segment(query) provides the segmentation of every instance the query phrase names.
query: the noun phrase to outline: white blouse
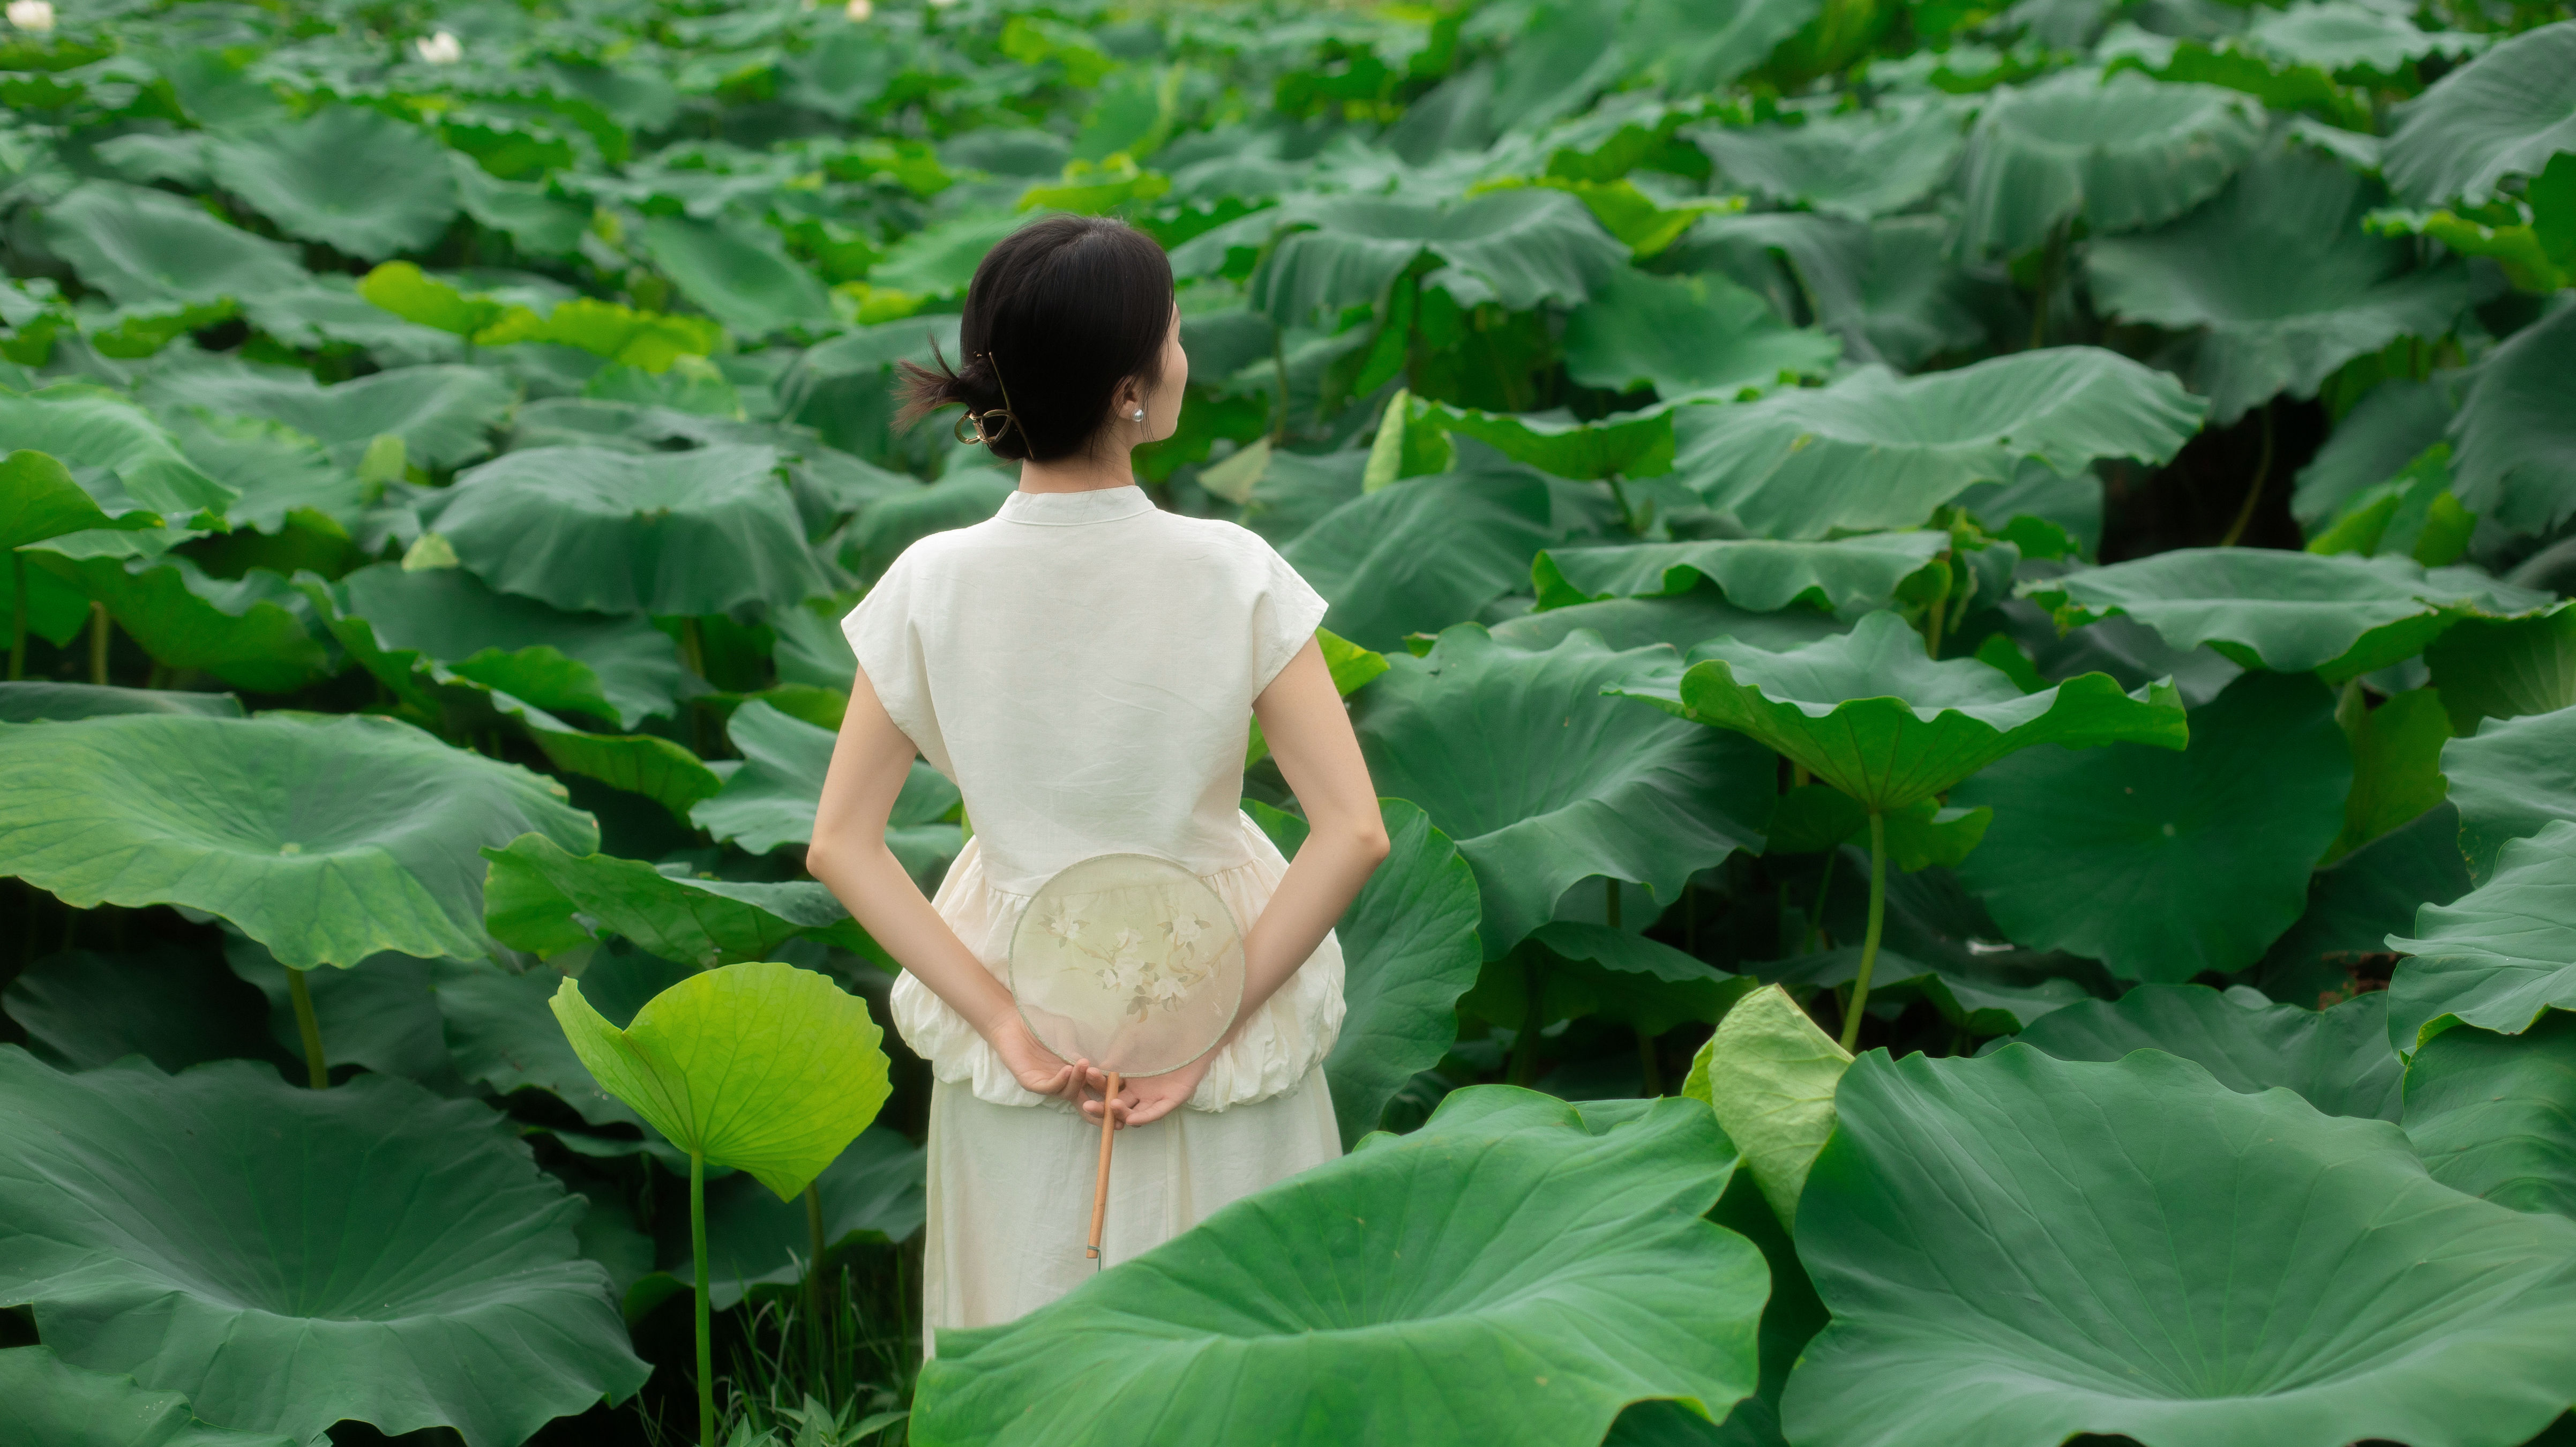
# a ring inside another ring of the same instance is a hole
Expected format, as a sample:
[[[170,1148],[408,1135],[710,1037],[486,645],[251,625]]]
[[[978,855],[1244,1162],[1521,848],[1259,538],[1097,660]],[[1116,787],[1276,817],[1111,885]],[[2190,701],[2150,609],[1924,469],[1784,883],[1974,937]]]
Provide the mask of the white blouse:
[[[1262,538],[1234,524],[1164,513],[1134,485],[1080,493],[1012,493],[992,520],[914,542],[843,622],[859,665],[894,722],[960,791],[974,832],[933,902],[974,954],[1003,978],[1011,932],[1030,895],[1061,868],[1100,854],[1131,852],[1167,857],[1206,879],[1248,930],[1286,865],[1238,804],[1253,700],[1311,637],[1328,605]],[[1342,1019],[1342,960],[1331,936],[1217,1058],[1190,1105],[1208,1111],[1293,1088],[1329,1051]],[[892,997],[896,1027],[938,1076],[996,1104],[1038,1104],[966,1022],[908,972]]]

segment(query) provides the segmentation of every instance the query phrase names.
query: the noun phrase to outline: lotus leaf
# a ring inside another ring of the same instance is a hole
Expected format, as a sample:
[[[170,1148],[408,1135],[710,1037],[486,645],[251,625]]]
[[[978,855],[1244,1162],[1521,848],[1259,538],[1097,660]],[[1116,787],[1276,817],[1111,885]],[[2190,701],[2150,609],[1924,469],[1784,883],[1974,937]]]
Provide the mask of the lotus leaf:
[[[1378,1127],[1388,1102],[1416,1073],[1436,1065],[1457,1038],[1457,1000],[1475,984],[1482,955],[1476,934],[1481,914],[1473,872],[1420,808],[1398,798],[1379,801],[1391,851],[1335,926],[1344,959],[1346,1013],[1336,1043],[1324,1063],[1345,1150]],[[1293,856],[1307,832],[1303,819],[1265,806],[1246,806],[1285,855]]]
[[[2433,206],[2461,199],[2474,205],[2495,196],[2499,183],[2511,175],[2538,176],[2554,153],[2576,149],[2576,21],[2527,30],[2448,74],[2407,107],[2389,139],[2385,164],[2392,189],[2412,203]]]
[[[592,447],[549,447],[517,451],[472,470],[423,508],[424,522],[447,540],[467,569],[499,592],[525,595],[569,611],[704,616],[752,602],[787,608],[830,586],[806,544],[790,493],[776,475],[778,456],[770,447],[722,445],[640,457]]]
[[[592,1125],[641,1124],[641,1118],[599,1086],[583,1066],[547,1005],[563,978],[553,969],[535,968],[518,975],[484,962],[444,961],[436,971],[437,1006],[444,1022],[445,1039],[458,1074],[504,1093],[531,1087],[550,1091]],[[581,971],[586,999],[611,1023],[622,1028],[651,997],[696,971],[634,949],[594,951]]]
[[[1731,605],[1761,615],[1800,605],[1847,616],[1883,606],[1916,583],[1952,544],[1945,532],[1917,531],[1863,535],[1824,542],[1788,542],[1763,539],[1720,540],[1541,551],[1532,565],[1541,609],[1549,609],[1611,598],[1671,597],[1690,593],[1702,580],[1714,585]]]
[[[2472,737],[2454,738],[2442,747],[2441,768],[2460,814],[2459,844],[2473,876],[2483,879],[2492,873],[2500,849],[2511,840],[2531,836],[2555,821],[2576,821],[2576,706],[2520,718],[2487,720]]]
[[[808,938],[874,956],[876,947],[823,886],[811,882],[745,883],[689,877],[681,864],[665,870],[644,862],[600,854],[575,856],[548,837],[533,834],[482,852],[491,862],[491,885],[486,904],[493,935],[517,948],[548,956],[594,943],[595,931],[615,933],[658,956],[708,965],[763,957],[791,939]]]
[[[311,519],[289,519],[298,510],[321,515],[341,527],[359,520],[386,478],[360,479],[357,467],[336,464],[318,441],[293,427],[260,417],[224,415],[199,407],[163,408],[157,418],[193,464],[241,497],[227,509],[230,522],[274,535]]]
[[[745,1170],[785,1201],[803,1191],[875,1117],[891,1090],[881,1033],[862,1002],[824,975],[774,962],[745,962],[692,975],[658,994],[621,1031],[584,1002],[578,980],[564,979],[553,999],[553,1011],[583,1063],[606,1089],[693,1158]]]
[[[2422,383],[2400,379],[2388,381],[2368,391],[2334,429],[2311,462],[2298,473],[2291,509],[2305,530],[2320,533],[2357,495],[2392,478],[2441,439],[2456,409],[2456,376],[2440,376]]]
[[[1477,409],[1417,402],[1418,422],[1427,423],[1429,434],[1452,433],[1475,438],[1515,461],[1561,477],[1587,480],[1619,476],[1638,477],[1658,475],[1670,471],[1672,456],[1671,408],[1662,405],[1585,424],[1563,416],[1488,413]]]
[[[576,849],[595,848],[596,829],[551,780],[444,745],[416,729],[379,717],[272,714],[250,719],[147,715],[92,718],[77,724],[0,725],[0,867],[80,907],[171,903],[222,915],[293,968],[351,964],[385,949],[422,957],[482,955],[487,949],[482,881],[469,850],[530,834]]]
[[[2365,558],[2263,549],[2183,548],[2128,562],[2023,584],[2021,593],[2054,610],[2062,628],[2124,614],[2154,630],[2171,647],[2189,650],[2205,643],[2244,666],[2288,673],[2315,671],[2336,682],[2412,657],[2461,617],[2484,613],[2516,613],[2547,604],[2547,596],[2504,585],[2468,569],[2426,569],[2404,558]]]
[[[2571,354],[2576,354],[2576,318],[2562,307],[2513,334],[2480,361],[2452,425],[2454,490],[2463,508],[2490,514],[2500,523],[2522,531],[2548,531],[2576,511],[2576,488],[2567,481],[2576,458],[2576,426],[2563,402],[2576,371],[2571,371]],[[2576,21],[2567,27],[2576,36]]]
[[[2215,194],[2255,151],[2263,133],[2261,106],[2242,93],[2211,85],[2158,84],[2131,70],[2103,76],[2074,69],[2025,86],[2001,89],[1985,104],[1970,132],[1959,181],[1965,193],[1961,249],[1970,255],[2025,252],[2045,242],[2053,229],[2080,215],[2095,236],[2153,226],[2182,214]]]
[[[709,1184],[706,1204],[711,1306],[723,1311],[755,1293],[796,1286],[804,1279],[813,1245],[803,1201],[784,1201],[763,1191],[755,1179],[746,1174]],[[814,1181],[824,1222],[823,1237],[828,1252],[861,1242],[884,1245],[907,1241],[920,1231],[925,1218],[925,1150],[890,1128],[874,1125],[861,1132]],[[668,1290],[693,1277],[693,1259],[684,1253],[667,1264]]]
[[[402,437],[407,461],[426,468],[450,468],[488,452],[487,435],[512,402],[508,386],[491,372],[458,364],[397,368],[325,387],[303,374],[227,362],[209,362],[156,374],[143,393],[155,406],[202,406],[216,412],[244,414],[282,423],[320,441],[343,467],[355,467],[378,436]]]
[[[59,460],[42,452],[19,450],[0,460],[0,547],[12,550],[24,545],[95,528],[137,530],[162,526],[160,513],[125,501],[107,504],[118,509],[112,514],[102,510],[99,500],[83,489]]]
[[[1262,1437],[1285,1444],[1598,1443],[1626,1402],[1676,1398],[1717,1419],[1756,1385],[1755,1329],[1768,1274],[1750,1243],[1699,1218],[1715,1202],[1735,1159],[1708,1112],[1694,1101],[1666,1100],[1600,1135],[1570,1105],[1506,1086],[1454,1092],[1418,1132],[1385,1138],[1222,1209],[1193,1230],[1008,1326],[944,1333],[924,1376],[910,1429],[914,1442],[1182,1443]]]
[[[2394,695],[2346,726],[2354,757],[2354,782],[2346,804],[2344,829],[2329,850],[2327,860],[2337,859],[2409,822],[2443,802],[2447,788],[2440,770],[2442,752],[2450,737],[2449,722],[2437,692],[2419,689]]]
[[[2391,76],[2400,73],[2408,62],[2435,54],[2457,55],[2476,51],[2486,43],[2485,37],[2455,32],[2427,32],[2404,17],[2354,0],[2326,0],[2322,3],[2296,5],[2264,15],[2248,28],[2248,36],[2258,48],[2292,62],[2331,72],[2365,70]]]
[[[2392,1039],[2403,1054],[2416,1054],[2424,1043],[2459,1024],[2516,1036],[2534,1027],[2550,1009],[2576,1009],[2576,867],[2576,822],[2552,821],[2535,836],[2508,841],[2497,854],[2494,872],[2475,890],[2447,905],[2426,905],[2419,911],[2413,937],[2390,936],[2387,947],[2412,957],[2400,963],[2390,983],[2389,1024]]]
[[[2186,981],[2204,970],[2233,971],[2251,965],[2303,912],[2310,868],[2339,834],[2351,778],[2350,748],[2333,719],[2334,696],[2311,679],[2253,673],[2190,715],[2190,745],[2179,753],[2124,744],[2085,754],[2033,749],[1999,762],[1952,793],[1953,804],[1994,808],[1996,822],[1957,872],[2013,940],[2099,958],[2116,977],[2149,981]]]
[[[162,948],[137,953],[104,955],[85,950],[70,950],[33,962],[0,992],[0,1008],[23,1029],[36,1055],[71,1071],[92,1069],[140,1054],[164,1070],[173,1072],[207,1061],[267,1054],[268,1012],[264,1001],[216,961],[199,952]]]
[[[381,1073],[408,1077],[445,1096],[464,1094],[445,1041],[436,984],[441,967],[459,962],[426,960],[389,952],[376,954],[347,967],[321,972],[306,982],[307,1003],[324,1042],[327,1067],[353,1065]],[[227,940],[224,955],[232,973],[267,997],[267,1034],[283,1060],[301,1053],[300,1022],[288,971],[261,945],[235,935]]]
[[[716,795],[695,806],[690,817],[718,837],[729,839],[753,853],[766,853],[784,844],[810,843],[815,810],[835,739],[833,732],[783,713],[768,703],[756,701],[740,705],[728,720],[727,733],[743,760]],[[890,816],[886,843],[928,889],[963,845],[960,827],[940,821],[959,807],[956,786],[927,765],[916,761]]]
[[[1660,901],[1674,899],[1691,873],[1757,841],[1750,819],[1768,810],[1773,765],[1763,750],[1602,698],[1602,689],[1675,661],[1663,648],[1614,652],[1587,633],[1572,634],[1544,652],[1525,653],[1499,645],[1478,625],[1453,626],[1419,659],[1390,656],[1391,670],[1358,696],[1353,719],[1375,784],[1383,793],[1419,804],[1474,869],[1482,901],[1480,937],[1487,957],[1497,957],[1550,918],[1566,889],[1593,875],[1641,884]]]
[[[493,592],[461,569],[411,569],[380,563],[350,573],[326,589],[335,631],[347,641],[352,626],[369,628],[372,637],[350,645],[355,656],[372,668],[389,659],[406,677],[387,677],[388,686],[403,687],[411,672],[436,662],[455,675],[550,711],[576,712],[632,729],[648,716],[669,714],[688,684],[672,639],[642,619],[565,613],[529,598]]]
[[[1689,134],[1729,180],[1744,183],[1784,203],[1803,202],[1820,211],[1864,221],[1909,208],[1947,179],[1962,148],[1961,111],[1938,104],[1815,119],[1802,125],[1736,129],[1702,126]]]
[[[2239,1095],[2190,1062],[2148,1050],[2114,1063],[2067,1062],[2011,1045],[1983,1060],[1864,1057],[1845,1074],[1835,1101],[1840,1124],[1809,1174],[1797,1224],[1798,1248],[1833,1319],[1804,1354],[1781,1403],[1785,1427],[1798,1442],[2055,1444],[2081,1432],[2122,1433],[2150,1447],[2335,1447],[2362,1438],[2390,1438],[2433,1447],[2510,1447],[2537,1432],[2567,1407],[2576,1225],[2480,1203],[2429,1180],[2393,1124],[2323,1116],[2287,1090]],[[1973,1285],[1997,1279],[2020,1284],[2009,1293]]]
[[[2514,1037],[2468,1027],[2451,1028],[2422,1045],[2407,1066],[2404,1128],[2433,1178],[2450,1187],[2520,1210],[2576,1216],[2576,1014],[2554,1010],[2530,1029]]]
[[[1675,472],[1708,500],[1765,537],[1818,538],[1843,530],[1914,527],[1975,482],[2010,480],[2022,458],[2039,458],[2063,473],[2112,456],[2159,462],[2172,456],[2198,425],[2203,407],[2168,376],[2098,348],[2060,348],[2000,357],[1951,371],[1904,379],[1882,368],[1864,367],[1827,387],[1784,391],[1750,403],[1683,409],[1675,415]]]
[[[2017,970],[1979,969],[1984,961],[1925,963],[1897,949],[1882,949],[1874,963],[1869,1004],[1883,1011],[1898,1012],[1911,1000],[1925,1001],[1946,1025],[1972,1039],[2012,1034],[2069,1006],[2094,998],[2080,982]],[[1786,986],[1844,988],[1857,980],[1863,949],[1847,946],[1750,967],[1754,976]]]
[[[2541,615],[2509,620],[2467,619],[2450,629],[2426,651],[2425,658],[2455,734],[2472,736],[2484,720],[2544,714],[2576,706],[2576,609],[2563,604]]]
[[[1704,218],[1674,250],[1676,264],[1716,265],[1750,283],[1758,278],[1776,306],[1789,311],[1800,292],[1819,324],[1845,337],[1847,354],[1855,360],[1910,368],[1939,353],[1975,347],[1987,333],[1976,306],[1981,288],[1945,252],[1953,227],[1943,216],[1900,216],[1867,223],[1818,213],[1770,212]],[[1787,277],[1772,260],[1775,254],[1786,263]]]
[[[810,272],[788,259],[774,243],[759,241],[726,226],[679,217],[656,217],[645,226],[643,243],[654,262],[686,295],[740,337],[755,338],[786,330],[820,331],[834,326],[835,319],[826,290]]]
[[[348,255],[369,259],[424,250],[437,241],[457,212],[456,192],[440,144],[433,135],[370,107],[327,106],[300,120],[215,138],[207,148],[213,178],[291,235],[326,243]]]
[[[1548,302],[1571,306],[1592,296],[1626,265],[1626,248],[1602,229],[1578,199],[1553,188],[1495,190],[1448,204],[1399,196],[1332,197],[1282,216],[1284,223],[1306,226],[1280,237],[1251,283],[1254,302],[1283,325],[1302,321],[1317,311],[1379,301],[1397,276],[1427,250],[1450,268],[1430,279],[1474,300],[1492,299],[1509,310],[1526,310]]]
[[[138,1062],[67,1076],[0,1046],[0,1216],[11,1236],[0,1267],[0,1300],[31,1303],[43,1339],[69,1363],[127,1371],[149,1389],[180,1392],[206,1421],[308,1439],[342,1418],[367,1422],[388,1433],[451,1425],[474,1447],[508,1447],[553,1417],[633,1392],[649,1370],[630,1350],[600,1267],[579,1259],[572,1227],[582,1208],[534,1164],[505,1122],[476,1101],[441,1101],[406,1081],[370,1074],[327,1092],[288,1087],[267,1065],[228,1061],[169,1077]]]
[[[194,1417],[180,1393],[146,1391],[126,1375],[90,1371],[65,1363],[47,1347],[25,1346],[0,1351],[0,1398],[10,1401],[19,1418],[12,1427],[26,1433],[26,1441],[54,1447],[299,1447],[294,1438],[273,1433],[241,1432],[210,1426]]]
[[[2459,811],[2446,802],[2396,830],[2315,871],[2309,879],[2307,910],[2268,950],[2250,980],[2270,997],[2296,1003],[2314,1000],[2323,1009],[2362,987],[2359,977],[2376,958],[2385,958],[2387,935],[2412,928],[2418,908],[2425,903],[2450,903],[2472,888],[2461,852]]]
[[[103,518],[91,526],[154,527],[153,515],[181,527],[219,527],[238,493],[200,470],[146,413],[121,396],[77,384],[61,384],[25,395],[0,392],[0,423],[13,447],[49,457]],[[28,509],[12,526],[11,547],[42,540],[38,535],[16,536],[47,515],[58,520],[43,536],[58,536],[74,530],[65,524],[84,520],[79,501],[62,487],[66,478],[34,462],[16,461],[29,453],[12,450],[9,474],[12,509]]]
[[[1462,1011],[1518,1029],[1544,1028],[1566,1020],[1592,1018],[1626,1025],[1648,1042],[1687,1022],[1715,1022],[1755,982],[1713,967],[1673,947],[1606,924],[1559,920],[1541,926],[1505,957],[1487,965],[1473,989],[1457,1002]]]
[[[1596,633],[1617,650],[1665,644],[1685,653],[1702,641],[1723,636],[1780,651],[1844,632],[1849,625],[1810,608],[1791,608],[1771,613],[1754,613],[1727,602],[1714,585],[1704,584],[1680,596],[1609,600],[1553,606],[1499,623],[1490,630],[1497,642],[1521,651],[1546,651],[1578,628]]]
[[[31,681],[0,682],[0,722],[25,723],[43,720],[67,721],[122,714],[174,714],[234,718],[246,716],[238,698],[226,693],[201,693]]]
[[[1717,276],[1659,277],[1625,269],[1569,317],[1565,339],[1567,375],[1583,384],[1621,393],[1649,386],[1668,398],[1701,391],[1729,397],[1740,390],[1767,391],[1785,380],[1824,374],[1838,357],[1842,344],[1829,333],[1786,327],[1760,297]]]
[[[224,224],[202,208],[167,191],[92,180],[47,207],[44,233],[49,244],[70,261],[83,280],[124,306],[176,301],[199,303],[240,300],[295,288],[305,283],[305,274],[291,248]]]
[[[1395,650],[1408,633],[1437,629],[1523,587],[1531,553],[1566,535],[1554,520],[1555,498],[1550,482],[1532,475],[1461,473],[1411,479],[1350,501],[1320,519],[1281,551],[1331,604],[1324,625],[1337,634],[1374,650]]]
[[[2327,1115],[2398,1120],[2404,1076],[2403,1064],[2386,1044],[2386,996],[2374,991],[2322,1011],[2272,1003],[2238,990],[2223,993],[2200,985],[2149,984],[2132,989],[2116,1002],[2090,1000],[2053,1013],[2020,1033],[2018,1041],[2062,1060],[2116,1061],[2139,1049],[2160,1050],[2201,1065],[2229,1089],[2250,1094],[2277,1087],[2294,1090]]]
[[[1854,1057],[1821,1031],[1776,984],[1753,991],[1729,1011],[1694,1062],[1682,1094],[1708,1102],[1780,1222],[1794,1225],[1808,1172],[1835,1128],[1835,1090]]]
[[[155,660],[169,667],[202,669],[235,686],[259,692],[291,693],[338,670],[308,599],[277,574],[260,568],[233,580],[210,578],[187,556],[173,556],[156,562],[107,556],[73,560],[37,552],[28,561],[99,602]]]
[[[2120,317],[2183,332],[2198,331],[2184,375],[2211,401],[2211,422],[2224,426],[2278,394],[2310,398],[2329,375],[2356,356],[2378,351],[2398,337],[2438,340],[2469,301],[2469,278],[2460,266],[2414,269],[2406,242],[2363,234],[2359,220],[2371,201],[2362,179],[2330,159],[2299,151],[2277,151],[2256,157],[2225,190],[2190,215],[2151,234],[2098,238],[2087,249],[2085,265],[2094,301]]]

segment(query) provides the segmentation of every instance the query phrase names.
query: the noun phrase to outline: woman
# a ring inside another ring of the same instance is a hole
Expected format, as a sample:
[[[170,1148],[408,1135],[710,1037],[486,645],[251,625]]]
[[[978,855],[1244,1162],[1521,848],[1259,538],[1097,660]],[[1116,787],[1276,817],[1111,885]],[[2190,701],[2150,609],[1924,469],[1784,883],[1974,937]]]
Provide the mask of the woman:
[[[959,433],[1022,465],[1020,485],[992,520],[915,542],[844,621],[860,666],[821,799],[808,867],[905,968],[891,995],[896,1028],[933,1065],[924,1310],[929,1332],[1003,1322],[1054,1299],[1098,1269],[1084,1255],[1101,1111],[1120,1128],[1102,1260],[1128,1260],[1228,1203],[1340,1152],[1322,1064],[1342,1021],[1342,959],[1330,929],[1388,850],[1375,793],[1313,632],[1326,604],[1263,540],[1235,525],[1159,512],[1132,479],[1129,452],[1175,431],[1187,375],[1169,264],[1154,242],[1117,221],[1059,216],[1028,226],[992,249],[972,279],[961,321],[962,367],[907,368],[908,418],[962,403]],[[1159,855],[1201,876],[1234,913],[1243,935],[1246,980],[1236,1026],[1216,1048],[1184,1068],[1122,1084],[1107,1101],[1102,1070],[1056,1057],[1028,1031],[1001,976],[1013,928],[1034,890],[1067,865],[1112,852]],[[960,786],[974,834],[930,901],[883,843],[885,824],[916,751]],[[1249,722],[1254,718],[1313,829],[1291,865],[1237,807]]]

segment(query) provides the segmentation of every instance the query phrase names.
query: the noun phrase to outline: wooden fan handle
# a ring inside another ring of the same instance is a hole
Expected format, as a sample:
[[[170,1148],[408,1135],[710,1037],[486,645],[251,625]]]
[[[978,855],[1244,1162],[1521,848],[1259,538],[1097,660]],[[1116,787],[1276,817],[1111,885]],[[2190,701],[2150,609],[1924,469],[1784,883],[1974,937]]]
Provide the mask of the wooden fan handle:
[[[1103,1103],[1103,1116],[1094,1203],[1092,1209],[1087,1254],[1090,1259],[1099,1259],[1106,1203],[1106,1195],[1112,1156],[1115,1125],[1114,1102],[1121,1083],[1121,1075],[1113,1071],[1108,1073]]]

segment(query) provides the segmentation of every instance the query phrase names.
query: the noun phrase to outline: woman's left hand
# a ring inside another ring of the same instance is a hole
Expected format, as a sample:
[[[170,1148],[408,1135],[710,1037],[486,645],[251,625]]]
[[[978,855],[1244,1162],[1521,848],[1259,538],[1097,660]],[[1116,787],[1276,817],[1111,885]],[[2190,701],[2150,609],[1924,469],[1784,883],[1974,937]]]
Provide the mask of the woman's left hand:
[[[1217,1050],[1211,1050],[1189,1065],[1160,1075],[1122,1080],[1115,1100],[1120,1128],[1147,1124],[1181,1107],[1193,1094],[1211,1066]],[[1105,1102],[1095,1093],[1085,1099],[1081,1108],[1088,1119],[1098,1122]]]

